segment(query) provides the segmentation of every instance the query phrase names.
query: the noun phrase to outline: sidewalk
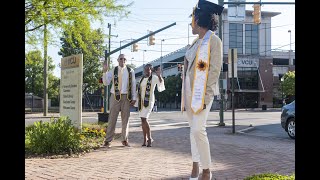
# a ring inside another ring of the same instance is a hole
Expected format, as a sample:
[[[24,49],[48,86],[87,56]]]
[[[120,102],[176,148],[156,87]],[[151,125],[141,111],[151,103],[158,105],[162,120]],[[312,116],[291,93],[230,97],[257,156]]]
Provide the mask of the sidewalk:
[[[29,159],[25,159],[25,179],[165,179],[188,179],[191,171],[192,164],[190,148],[189,131],[189,127],[160,126],[152,128],[152,135],[154,139],[153,147],[142,147],[142,133],[140,127],[130,128],[129,139],[131,147],[123,147],[119,139],[115,140],[111,148],[104,147],[77,158],[51,159],[41,159],[37,158]],[[292,174],[295,170],[295,145],[294,141],[251,136],[247,136],[240,133],[233,134],[231,126],[219,127],[215,125],[207,126],[208,139],[209,137],[212,160],[211,170],[213,174],[213,179],[220,180],[241,180],[250,175],[269,172],[283,174]],[[248,127],[240,126],[236,126],[236,131],[240,131]],[[117,128],[115,132],[120,133],[121,129]]]

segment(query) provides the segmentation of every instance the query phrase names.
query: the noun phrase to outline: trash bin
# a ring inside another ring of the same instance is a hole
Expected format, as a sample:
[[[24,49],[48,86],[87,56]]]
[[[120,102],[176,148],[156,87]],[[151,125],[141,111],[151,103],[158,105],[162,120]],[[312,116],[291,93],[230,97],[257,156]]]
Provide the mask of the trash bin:
[[[108,122],[108,113],[98,113],[98,122]]]
[[[262,110],[267,110],[267,105],[262,105]]]

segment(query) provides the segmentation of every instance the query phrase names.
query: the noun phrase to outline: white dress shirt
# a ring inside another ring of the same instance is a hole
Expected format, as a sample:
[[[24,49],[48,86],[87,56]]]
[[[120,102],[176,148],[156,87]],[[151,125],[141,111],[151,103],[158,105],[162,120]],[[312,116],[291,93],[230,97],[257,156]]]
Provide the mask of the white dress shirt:
[[[129,76],[126,65],[124,67],[122,77],[122,82],[119,88],[120,89],[121,89],[121,94],[128,94],[128,86]],[[102,79],[105,86],[109,85],[113,79],[114,70],[115,68],[111,69],[113,70],[108,71],[105,73],[103,73]],[[136,100],[136,83],[135,74],[133,70],[130,72],[132,75],[132,84],[131,82],[132,87],[131,88],[132,100]],[[114,89],[114,85],[112,85],[110,92],[114,94],[115,93]],[[118,67],[118,72],[119,74],[122,68],[119,65]]]

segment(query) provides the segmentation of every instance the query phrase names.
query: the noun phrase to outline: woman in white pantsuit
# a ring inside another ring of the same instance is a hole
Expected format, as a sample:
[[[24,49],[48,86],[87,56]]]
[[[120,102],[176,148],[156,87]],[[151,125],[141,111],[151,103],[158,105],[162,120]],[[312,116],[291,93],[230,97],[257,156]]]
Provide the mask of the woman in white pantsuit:
[[[182,101],[182,110],[185,108],[189,123],[190,131],[191,155],[192,153],[193,166],[190,179],[198,179],[199,175],[199,166],[203,168],[202,175],[202,179],[205,180],[213,178],[210,170],[211,162],[210,146],[206,130],[206,123],[213,101],[214,96],[219,94],[219,83],[218,81],[221,69],[222,61],[222,43],[218,36],[213,33],[217,29],[218,23],[218,15],[221,15],[223,7],[208,1],[200,0],[199,1],[192,14],[192,21],[191,25],[193,34],[198,34],[198,37],[187,50],[185,55],[183,76]]]
[[[153,140],[151,136],[151,132],[150,127],[148,120],[149,117],[154,106],[155,101],[155,97],[154,93],[156,85],[157,85],[157,90],[160,92],[164,91],[165,89],[164,81],[161,75],[161,70],[159,67],[157,71],[156,70],[156,75],[152,75],[152,72],[153,68],[151,64],[147,64],[144,68],[144,75],[141,79],[138,86],[138,105],[139,117],[141,118],[143,134],[144,140],[142,146],[144,146],[151,147],[152,145]]]

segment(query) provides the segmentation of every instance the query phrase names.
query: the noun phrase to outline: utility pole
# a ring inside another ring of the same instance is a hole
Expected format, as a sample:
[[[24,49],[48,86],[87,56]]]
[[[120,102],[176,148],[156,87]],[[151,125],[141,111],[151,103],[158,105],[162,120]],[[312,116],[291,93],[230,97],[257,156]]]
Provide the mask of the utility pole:
[[[145,65],[144,66],[145,54],[146,50],[143,50],[143,69]]]
[[[220,74],[221,79],[219,79],[220,87],[220,110],[219,114],[220,118],[219,126],[225,126],[224,119],[224,113],[223,115],[224,109],[224,94],[225,92],[223,88],[223,84],[224,74],[225,74],[222,70]],[[223,32],[222,28],[223,24],[222,18],[223,12],[219,17],[219,37],[221,40],[223,45]],[[221,6],[225,5],[224,4],[224,0],[218,0],[218,4]],[[222,57],[223,58],[223,54]],[[223,61],[223,59],[221,60]]]
[[[109,108],[108,99],[109,101],[109,86],[104,86],[104,98],[105,96],[104,101],[104,114],[107,114],[107,112]],[[109,34],[108,41],[109,39],[108,46],[108,52],[110,52],[111,48],[111,24],[109,23],[108,22]],[[110,56],[105,56],[105,61],[107,64],[110,71]]]
[[[43,103],[43,116],[47,116],[48,110],[48,104],[47,99],[48,101],[48,95],[47,91],[48,87],[48,77],[47,73],[48,69],[47,50],[48,39],[47,38],[47,23],[45,20],[44,29],[44,60],[44,86]]]
[[[289,65],[293,65],[293,60],[291,60],[291,30],[288,30],[288,33],[290,33],[290,44],[289,57]]]

